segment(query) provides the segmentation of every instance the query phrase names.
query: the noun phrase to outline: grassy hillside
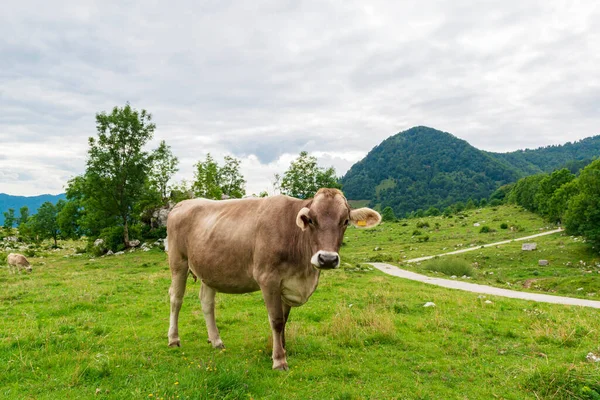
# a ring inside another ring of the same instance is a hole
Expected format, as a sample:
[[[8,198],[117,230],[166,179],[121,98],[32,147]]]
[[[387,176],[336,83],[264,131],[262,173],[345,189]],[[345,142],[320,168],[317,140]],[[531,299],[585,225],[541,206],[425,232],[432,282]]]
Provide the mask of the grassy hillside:
[[[390,258],[394,260],[497,239],[536,232],[545,227],[531,214],[506,208],[477,212],[452,220],[428,220],[430,227],[419,228],[431,237],[428,242],[419,242],[413,234],[415,220],[383,225],[371,231],[348,230],[342,252],[343,269],[324,272],[317,291],[305,306],[293,310],[287,331],[289,373],[271,371],[269,327],[261,294],[217,295],[217,321],[227,350],[215,351],[206,342],[206,333],[198,296],[200,285],[190,280],[180,318],[181,348],[167,348],[169,274],[165,254],[157,250],[94,259],[74,254],[75,242],[58,252],[36,250],[33,274],[9,275],[3,267],[0,274],[0,397],[10,399],[102,398],[227,399],[380,399],[384,398],[505,399],[569,398],[596,399],[600,393],[600,363],[585,362],[588,352],[600,353],[600,322],[594,309],[544,304],[466,293],[398,279],[371,269],[361,261]],[[542,245],[545,258],[565,251],[564,259],[594,262],[584,243],[563,237],[565,247],[559,250]],[[499,256],[493,253],[472,254],[482,262],[481,273],[505,265],[519,252],[507,246]],[[473,218],[494,228],[505,220],[521,229],[516,234],[501,230],[482,236],[472,228]],[[514,263],[514,270],[528,272],[527,259]],[[422,307],[431,300],[436,307]]]
[[[383,261],[424,274],[436,275],[431,269],[432,260],[416,263],[407,263],[408,260],[425,256],[441,254],[467,248],[476,248],[471,252],[439,258],[440,263],[458,263],[471,268],[468,281],[519,290],[553,293],[574,297],[594,299],[600,296],[600,254],[578,237],[570,237],[563,233],[486,248],[478,248],[482,245],[529,236],[555,228],[536,215],[516,206],[500,206],[467,211],[451,218],[433,217],[405,220],[394,223],[384,223],[371,230],[351,230],[347,232],[342,254],[347,255],[346,260],[353,264],[370,261]],[[521,251],[522,244],[531,242],[537,244],[536,251]],[[549,266],[538,266],[539,260],[548,260]]]

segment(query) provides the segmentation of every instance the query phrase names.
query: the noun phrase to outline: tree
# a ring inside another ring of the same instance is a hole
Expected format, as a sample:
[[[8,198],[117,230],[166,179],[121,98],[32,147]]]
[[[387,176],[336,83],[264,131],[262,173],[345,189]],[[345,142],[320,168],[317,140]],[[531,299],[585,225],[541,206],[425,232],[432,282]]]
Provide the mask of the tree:
[[[178,170],[177,166],[179,162],[178,158],[174,156],[170,148],[163,139],[160,143],[158,148],[153,153],[151,158],[152,164],[149,176],[150,183],[154,189],[160,193],[163,203],[166,203],[169,197],[167,193],[168,183],[172,177]]]
[[[195,166],[195,180],[192,186],[193,191],[195,196],[210,199],[216,199],[221,200],[223,192],[220,183],[220,169],[217,163],[212,157],[209,152],[206,157],[205,161],[199,161]]]
[[[547,218],[549,217],[552,198],[557,189],[576,178],[568,169],[564,168],[564,169],[554,171],[549,175],[540,180],[538,189],[535,195],[535,200],[539,214]],[[557,210],[553,209],[552,219],[556,220],[557,216],[555,215]]]
[[[19,211],[20,215],[19,214],[18,222],[19,226],[22,225],[26,224],[29,218],[29,210],[28,206],[22,206]]]
[[[77,201],[63,201],[60,211],[57,214],[57,223],[62,239],[78,239],[82,234],[80,226],[78,222],[80,220],[81,212]]]
[[[41,239],[53,238],[54,242],[54,248],[58,247],[57,242],[59,235],[59,229],[57,219],[58,213],[64,204],[64,200],[59,200],[56,206],[50,202],[43,203],[39,208],[37,212],[32,218],[32,225],[34,234],[38,236]]]
[[[389,222],[393,222],[397,221],[397,218],[393,210],[390,206],[386,206],[383,210],[381,214],[383,222],[384,221]]]
[[[222,193],[231,198],[241,198],[246,194],[244,186],[246,182],[240,172],[240,160],[229,156],[224,156],[225,164],[219,171],[219,181]]]
[[[240,160],[230,156],[224,156],[225,164],[222,168],[208,152],[205,161],[199,161],[195,166],[195,180],[192,186],[195,196],[211,199],[222,199],[225,195],[229,198],[241,198],[246,194],[244,186],[246,182],[240,171]]]
[[[313,197],[319,188],[342,188],[335,175],[335,169],[332,167],[325,169],[318,167],[316,157],[308,155],[307,151],[302,151],[297,159],[293,161],[288,169],[281,178],[280,185],[281,193],[294,197],[305,199]]]
[[[564,224],[568,233],[574,235],[582,235],[596,246],[596,250],[600,252],[600,160],[595,160],[585,168],[575,182],[576,182],[578,194],[573,197],[569,202],[568,209],[564,217]]]
[[[4,221],[3,228],[10,234],[15,223],[15,210],[12,208],[8,208],[7,212],[3,212],[4,217]]]
[[[151,123],[152,116],[145,110],[137,111],[127,104],[123,108],[115,107],[109,115],[104,112],[96,114],[97,139],[90,137],[88,154],[87,167],[81,187],[83,191],[83,205],[89,217],[101,223],[103,228],[121,226],[124,246],[129,247],[129,226],[136,221],[136,215],[133,210],[136,203],[144,194],[151,159],[148,153],[143,150],[144,145],[151,140],[155,129],[155,124]]]

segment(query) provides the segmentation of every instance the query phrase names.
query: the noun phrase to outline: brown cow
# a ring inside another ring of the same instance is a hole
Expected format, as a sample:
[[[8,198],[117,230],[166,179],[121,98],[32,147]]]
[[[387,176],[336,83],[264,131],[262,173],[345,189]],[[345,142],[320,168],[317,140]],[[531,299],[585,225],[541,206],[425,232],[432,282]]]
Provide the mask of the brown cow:
[[[341,262],[338,253],[348,223],[361,227],[371,227],[380,223],[381,217],[377,212],[367,208],[351,210],[342,192],[336,189],[320,189],[313,199],[302,200],[284,196],[217,201],[202,199],[186,200],[176,205],[169,215],[167,224],[169,257],[172,281],[169,291],[171,306],[168,337],[170,346],[181,346],[178,331],[178,317],[184,294],[189,269],[202,280],[200,298],[208,332],[208,340],[216,349],[224,347],[215,323],[214,300],[216,292],[231,293],[245,293],[261,290],[267,308],[273,336],[273,369],[287,370],[284,331],[291,307],[296,307],[305,303],[317,287],[320,270],[337,268]]]
[[[32,268],[26,257],[20,254],[14,253],[10,253],[7,257],[7,262],[11,272],[13,272],[13,266],[20,274],[22,268],[28,272],[32,272]]]

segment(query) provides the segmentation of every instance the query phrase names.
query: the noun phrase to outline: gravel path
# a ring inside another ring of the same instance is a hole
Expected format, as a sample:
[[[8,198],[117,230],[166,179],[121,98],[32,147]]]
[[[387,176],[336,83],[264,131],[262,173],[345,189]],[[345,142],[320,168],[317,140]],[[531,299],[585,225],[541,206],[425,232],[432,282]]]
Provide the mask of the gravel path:
[[[560,228],[555,230],[545,232],[525,237],[498,242],[484,245],[471,247],[459,250],[441,254],[430,256],[428,256],[407,260],[404,261],[410,263],[423,261],[437,257],[448,255],[458,254],[467,252],[477,250],[483,247],[490,247],[499,245],[506,244],[517,241],[522,241],[527,240],[538,237],[552,234],[564,231]]]
[[[398,277],[449,288],[478,293],[498,296],[556,304],[572,305],[597,308],[600,309],[600,301],[596,301],[534,293],[516,291],[484,285],[470,283],[455,279],[444,279],[431,277],[404,270],[392,265],[384,263],[369,263],[384,273]]]

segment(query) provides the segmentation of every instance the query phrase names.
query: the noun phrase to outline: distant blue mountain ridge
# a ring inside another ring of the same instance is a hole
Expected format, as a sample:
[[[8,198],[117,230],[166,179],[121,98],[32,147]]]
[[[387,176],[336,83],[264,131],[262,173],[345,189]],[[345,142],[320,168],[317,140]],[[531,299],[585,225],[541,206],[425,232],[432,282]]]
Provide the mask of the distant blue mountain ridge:
[[[45,194],[36,196],[16,196],[0,193],[0,225],[4,224],[4,212],[11,208],[15,209],[15,217],[19,218],[19,211],[21,207],[26,206],[29,208],[29,214],[32,215],[36,213],[38,208],[44,203],[48,201],[54,204],[61,199],[66,199],[66,194],[64,193],[56,195]]]

